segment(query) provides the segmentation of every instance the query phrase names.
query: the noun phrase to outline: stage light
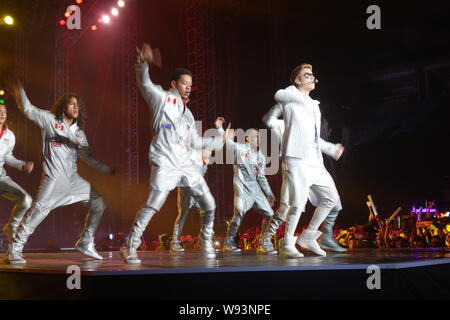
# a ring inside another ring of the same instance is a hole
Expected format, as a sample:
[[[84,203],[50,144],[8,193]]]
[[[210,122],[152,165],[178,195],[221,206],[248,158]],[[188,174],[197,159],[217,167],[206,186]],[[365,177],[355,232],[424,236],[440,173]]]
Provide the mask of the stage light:
[[[5,100],[1,99],[0,100],[0,104],[4,104],[3,105],[5,104]]]
[[[67,18],[71,16],[72,15],[68,12],[65,12],[64,16]]]
[[[109,23],[110,21],[110,17],[107,15],[103,15],[102,18],[102,22],[105,23]]]
[[[62,27],[63,26],[66,24],[66,21],[62,19],[62,20],[59,21],[59,23]]]
[[[78,4],[82,4],[83,2],[83,0],[76,0],[77,5]]]
[[[118,16],[119,12],[117,8],[112,8],[111,10],[111,14],[114,16]]]
[[[92,25],[94,26],[91,26],[92,31],[96,31],[97,30],[97,26],[96,25]]]
[[[109,234],[109,239],[112,240],[113,240],[114,237],[113,234]]]
[[[5,95],[5,91],[4,90],[0,90],[0,96],[1,96]]]
[[[5,16],[3,20],[4,20],[4,22],[8,25],[12,25],[14,24],[14,20],[13,17],[12,17],[8,15],[9,16]]]
[[[118,6],[120,7],[124,7],[125,6],[125,2],[121,0],[119,0],[117,3]]]

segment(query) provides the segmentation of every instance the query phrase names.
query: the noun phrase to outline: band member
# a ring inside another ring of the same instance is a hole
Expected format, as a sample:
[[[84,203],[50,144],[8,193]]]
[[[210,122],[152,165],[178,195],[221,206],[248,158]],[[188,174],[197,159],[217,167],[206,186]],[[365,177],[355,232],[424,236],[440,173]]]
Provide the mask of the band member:
[[[321,116],[318,101],[311,98],[308,94],[314,89],[317,81],[312,71],[312,66],[308,64],[302,64],[293,70],[290,78],[292,85],[276,92],[275,98],[277,102],[276,109],[272,112],[277,118],[282,114],[285,125],[285,129],[282,140],[281,151],[284,173],[283,177],[282,194],[287,191],[289,195],[289,207],[287,211],[284,245],[280,252],[280,256],[288,258],[296,258],[304,256],[295,247],[295,243],[319,255],[325,256],[326,252],[321,249],[317,241],[321,234],[318,229],[333,208],[340,207],[340,198],[332,178],[323,165],[321,144],[325,143],[320,137],[320,126]],[[318,198],[319,202],[308,226],[297,239],[294,235],[301,213],[304,212],[310,188]],[[336,145],[333,152],[335,160],[339,158],[343,151],[342,145]]]
[[[246,131],[245,143],[237,143],[229,139],[226,142],[227,149],[233,152],[235,160],[233,181],[234,193],[234,213],[232,218],[228,225],[226,239],[223,248],[224,251],[233,252],[239,252],[242,250],[237,247],[234,239],[246,212],[253,208],[263,215],[262,234],[266,231],[270,220],[274,213],[272,209],[275,199],[265,175],[266,158],[258,148],[259,144],[259,131],[255,129],[250,129]]]
[[[151,189],[148,199],[136,216],[129,234],[121,251],[122,257],[126,263],[137,264],[141,262],[136,251],[141,241],[140,238],[151,219],[162,207],[170,191],[177,187],[187,188],[195,198],[201,208],[201,220],[200,241],[203,251],[209,256],[215,256],[215,251],[212,241],[215,210],[215,201],[204,178],[193,164],[190,158],[191,149],[207,148],[211,150],[222,144],[226,135],[203,140],[197,132],[193,115],[187,106],[192,86],[192,73],[186,69],[176,69],[171,76],[171,88],[167,91],[156,85],[151,81],[148,70],[150,64],[155,61],[153,53],[149,44],[144,44],[141,48],[137,48],[138,58],[138,64],[136,65],[137,83],[144,99],[149,106],[152,118],[151,123],[153,140],[150,145],[149,159],[151,166],[150,185]],[[219,122],[223,123],[223,117]]]
[[[15,134],[10,130],[6,124],[7,116],[7,109],[5,105],[0,102],[0,197],[13,202],[15,204],[9,218],[8,222],[3,226],[3,231],[10,243],[13,235],[16,233],[18,226],[26,212],[30,208],[32,201],[31,196],[21,187],[10,178],[4,168],[5,164],[30,174],[33,169],[35,163],[28,161],[27,162],[16,159],[13,154],[13,150],[15,145]]]
[[[16,264],[27,263],[22,254],[23,246],[37,227],[53,209],[79,202],[87,205],[89,209],[81,235],[75,246],[77,250],[86,255],[99,260],[103,259],[95,249],[94,236],[106,206],[102,196],[85,180],[77,174],[77,160],[78,156],[98,170],[106,174],[114,174],[113,169],[94,158],[90,150],[86,136],[83,129],[85,122],[85,107],[81,98],[77,94],[69,93],[63,95],[55,103],[51,111],[37,108],[31,104],[21,84],[15,83],[13,89],[18,107],[26,117],[35,123],[41,128],[43,145],[42,149],[44,158],[43,174],[38,194],[31,208],[26,214],[13,238],[5,259],[6,263]]]

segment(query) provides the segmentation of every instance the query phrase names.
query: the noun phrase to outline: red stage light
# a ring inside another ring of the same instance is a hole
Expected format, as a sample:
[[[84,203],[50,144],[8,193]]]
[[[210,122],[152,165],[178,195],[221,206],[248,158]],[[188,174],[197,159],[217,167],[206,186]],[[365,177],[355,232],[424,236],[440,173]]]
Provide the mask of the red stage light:
[[[59,21],[59,23],[62,27],[63,26],[66,24],[66,21],[62,19],[62,20]]]
[[[83,2],[83,0],[76,0],[77,5],[78,4],[82,4]]]
[[[94,26],[91,26],[92,31],[96,31],[97,30],[97,26],[96,25],[92,25]]]

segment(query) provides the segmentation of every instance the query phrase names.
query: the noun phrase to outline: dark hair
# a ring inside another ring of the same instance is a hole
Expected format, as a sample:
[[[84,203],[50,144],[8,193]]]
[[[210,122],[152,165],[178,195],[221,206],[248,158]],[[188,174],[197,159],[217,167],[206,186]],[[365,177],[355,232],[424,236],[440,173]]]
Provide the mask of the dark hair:
[[[192,77],[192,72],[189,70],[185,68],[178,68],[174,70],[171,75],[171,81],[178,81],[181,76],[184,75],[188,75]]]
[[[83,101],[79,95],[74,93],[65,93],[55,102],[51,109],[51,111],[55,116],[58,121],[62,121],[64,117],[64,113],[66,109],[68,103],[71,98],[76,98],[78,103],[79,109],[79,116],[75,121],[79,128],[83,129],[87,116],[85,106]]]

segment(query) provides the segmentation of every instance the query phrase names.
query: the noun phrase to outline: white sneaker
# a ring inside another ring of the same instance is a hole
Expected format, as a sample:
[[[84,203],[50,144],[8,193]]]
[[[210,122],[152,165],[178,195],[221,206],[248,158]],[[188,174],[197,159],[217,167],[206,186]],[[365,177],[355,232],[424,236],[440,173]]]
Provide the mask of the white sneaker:
[[[282,258],[292,259],[304,257],[304,255],[296,249],[295,245],[296,237],[289,237],[286,242],[286,243],[281,249],[279,254],[281,259]]]
[[[320,247],[316,239],[320,237],[321,233],[320,231],[314,231],[306,229],[302,233],[298,238],[297,240],[297,244],[301,247],[321,256],[326,256],[326,252],[320,248]]]

